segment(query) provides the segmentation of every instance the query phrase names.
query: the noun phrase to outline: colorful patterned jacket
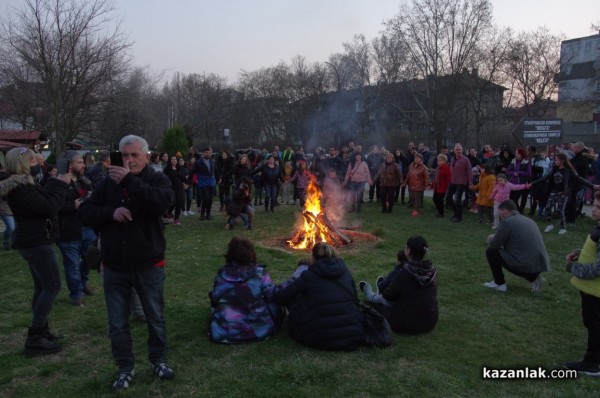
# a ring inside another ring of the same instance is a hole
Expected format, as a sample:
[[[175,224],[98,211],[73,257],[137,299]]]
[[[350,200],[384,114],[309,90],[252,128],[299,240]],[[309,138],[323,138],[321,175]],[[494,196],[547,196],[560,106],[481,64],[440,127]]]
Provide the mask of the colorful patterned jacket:
[[[208,294],[211,300],[212,311],[208,331],[209,339],[214,342],[223,343],[238,343],[262,340],[274,334],[282,323],[282,312],[280,307],[269,300],[274,287],[273,283],[268,273],[262,265],[241,265],[234,263],[221,267],[215,276],[213,291]]]

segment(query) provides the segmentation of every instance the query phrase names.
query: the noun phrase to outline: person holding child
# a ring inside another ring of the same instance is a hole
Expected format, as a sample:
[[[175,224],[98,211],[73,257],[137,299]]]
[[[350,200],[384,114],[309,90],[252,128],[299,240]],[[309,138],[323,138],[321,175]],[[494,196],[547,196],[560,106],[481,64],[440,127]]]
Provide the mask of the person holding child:
[[[377,278],[376,284],[377,290],[374,292],[370,284],[364,280],[359,283],[360,289],[364,294],[366,301],[385,317],[389,323],[393,331],[401,333],[412,334],[428,333],[436,326],[438,319],[437,286],[437,271],[431,261],[424,258],[428,250],[428,244],[422,236],[413,236],[407,240],[406,247],[397,254],[398,264],[385,278],[381,276]]]
[[[290,280],[277,287],[273,295],[273,300],[280,305],[287,306],[289,312],[288,321],[288,335],[299,343],[313,348],[329,350],[353,350],[363,343],[363,316],[359,308],[356,288],[354,280],[343,259],[339,257],[332,246],[321,241],[313,246],[311,264],[306,264],[305,271],[296,273],[296,278]]]
[[[248,239],[235,237],[230,240],[225,256],[226,264],[218,270],[214,280],[213,290],[209,294],[212,310],[208,330],[209,339],[214,342],[227,344],[248,342],[264,340],[276,333],[282,322],[282,308],[270,300],[274,285],[264,265],[258,264],[254,247]]]

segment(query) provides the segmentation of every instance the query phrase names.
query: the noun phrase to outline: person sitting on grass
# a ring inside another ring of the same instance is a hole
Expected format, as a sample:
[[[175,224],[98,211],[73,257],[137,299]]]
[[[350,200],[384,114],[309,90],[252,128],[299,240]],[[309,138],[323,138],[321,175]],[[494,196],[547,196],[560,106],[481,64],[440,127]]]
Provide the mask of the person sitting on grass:
[[[327,243],[321,242],[314,245],[312,252],[312,260],[306,271],[297,273],[296,278],[277,286],[273,294],[273,300],[280,305],[287,306],[289,313],[287,325],[289,336],[299,343],[314,348],[328,350],[354,350],[364,342],[363,329],[363,317],[358,305],[358,299],[354,280],[343,259],[337,256],[335,249]]]
[[[582,361],[564,363],[563,368],[574,370],[593,377],[600,377],[600,192],[595,192],[593,206],[591,212],[591,218],[598,223],[588,236],[581,250],[571,252],[566,255],[566,271],[572,274],[571,283],[580,290],[581,302],[581,311],[584,325],[588,332],[587,349]]]
[[[374,292],[370,284],[364,280],[359,283],[360,289],[364,293],[366,301],[385,317],[389,323],[393,331],[408,334],[418,334],[427,333],[434,329],[438,320],[437,285],[437,271],[431,261],[424,259],[428,249],[427,241],[420,236],[413,236],[407,240],[406,247],[397,254],[398,263],[385,279],[383,276],[378,277],[376,284],[378,291]]]
[[[218,343],[240,343],[264,340],[276,333],[282,322],[282,313],[281,308],[270,300],[274,285],[264,265],[258,264],[254,247],[248,239],[235,237],[230,240],[225,258],[227,263],[219,269],[214,279],[214,288],[209,294],[212,310],[208,331],[209,340]]]

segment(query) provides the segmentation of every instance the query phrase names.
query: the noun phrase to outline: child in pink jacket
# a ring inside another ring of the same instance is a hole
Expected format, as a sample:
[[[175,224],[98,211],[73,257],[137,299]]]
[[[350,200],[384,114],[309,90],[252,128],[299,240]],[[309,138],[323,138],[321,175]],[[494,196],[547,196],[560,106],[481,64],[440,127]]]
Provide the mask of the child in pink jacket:
[[[499,173],[496,177],[496,182],[494,188],[491,193],[490,197],[494,202],[494,208],[493,212],[494,216],[494,221],[492,229],[497,229],[499,225],[499,213],[498,208],[500,204],[505,200],[509,199],[510,192],[514,190],[521,190],[529,188],[530,184],[514,184],[507,182],[507,178],[505,174]]]

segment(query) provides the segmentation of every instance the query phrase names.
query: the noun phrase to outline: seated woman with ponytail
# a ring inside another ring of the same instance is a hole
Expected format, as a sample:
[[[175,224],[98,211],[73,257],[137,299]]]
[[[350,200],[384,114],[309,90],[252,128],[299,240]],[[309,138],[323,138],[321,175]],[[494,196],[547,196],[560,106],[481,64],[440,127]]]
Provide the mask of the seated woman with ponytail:
[[[390,274],[385,278],[381,276],[377,278],[377,291],[373,292],[371,285],[364,280],[359,283],[360,289],[364,293],[366,301],[384,315],[395,332],[410,334],[418,334],[430,332],[436,325],[438,318],[437,289],[437,272],[430,260],[423,260],[428,248],[426,240],[420,236],[414,236],[408,239],[405,249],[398,253],[398,264]]]

